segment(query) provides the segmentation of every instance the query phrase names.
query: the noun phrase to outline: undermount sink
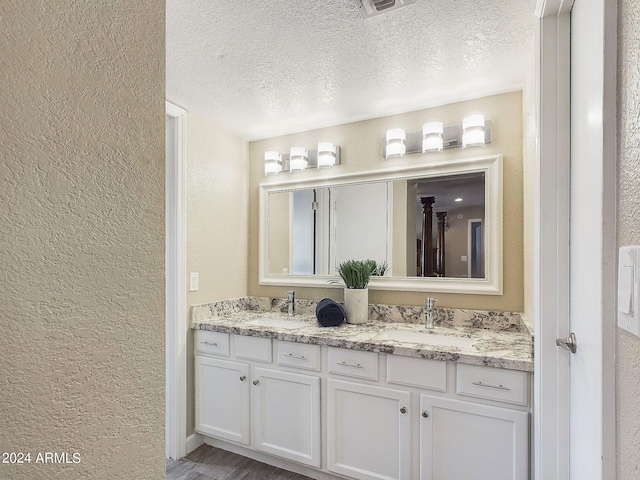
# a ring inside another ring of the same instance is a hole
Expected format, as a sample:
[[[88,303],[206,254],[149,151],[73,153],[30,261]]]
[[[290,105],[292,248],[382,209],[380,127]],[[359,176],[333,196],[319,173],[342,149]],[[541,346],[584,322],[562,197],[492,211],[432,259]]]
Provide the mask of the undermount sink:
[[[275,318],[265,317],[257,317],[243,322],[244,324],[257,326],[278,328],[285,329],[295,329],[300,328],[308,324],[305,322],[293,320],[287,320]]]
[[[473,346],[474,341],[470,338],[436,334],[397,330],[382,332],[374,338],[380,340],[387,340],[419,344],[425,344],[443,346],[448,346],[466,348]]]

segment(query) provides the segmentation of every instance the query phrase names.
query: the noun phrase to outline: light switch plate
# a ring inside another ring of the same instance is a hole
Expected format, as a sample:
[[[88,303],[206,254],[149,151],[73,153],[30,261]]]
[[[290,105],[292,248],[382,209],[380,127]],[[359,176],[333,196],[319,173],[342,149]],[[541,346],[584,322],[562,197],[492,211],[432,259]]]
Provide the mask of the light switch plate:
[[[640,246],[626,246],[619,249],[618,278],[618,310],[617,314],[618,326],[640,337],[640,284],[638,278],[640,274]]]
[[[199,273],[197,272],[191,272],[190,275],[190,284],[189,291],[194,292],[194,291],[198,291],[199,287]]]

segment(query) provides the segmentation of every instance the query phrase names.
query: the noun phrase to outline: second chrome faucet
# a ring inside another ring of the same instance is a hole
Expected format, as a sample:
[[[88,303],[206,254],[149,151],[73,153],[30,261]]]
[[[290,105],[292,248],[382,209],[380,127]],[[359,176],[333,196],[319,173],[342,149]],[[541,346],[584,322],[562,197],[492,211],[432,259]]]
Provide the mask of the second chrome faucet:
[[[425,307],[424,311],[425,319],[425,329],[434,329],[434,316],[435,304],[438,300],[434,298],[428,297],[425,300]]]
[[[288,316],[291,317],[295,316],[295,291],[291,290],[286,292],[287,298],[283,303],[283,304],[288,306]]]

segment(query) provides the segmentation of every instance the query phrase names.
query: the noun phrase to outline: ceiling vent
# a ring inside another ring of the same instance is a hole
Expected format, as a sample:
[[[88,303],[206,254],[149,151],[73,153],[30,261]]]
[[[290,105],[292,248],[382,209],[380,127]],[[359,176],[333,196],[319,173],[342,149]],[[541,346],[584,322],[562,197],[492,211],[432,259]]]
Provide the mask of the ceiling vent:
[[[416,0],[354,0],[354,2],[358,8],[361,16],[364,19],[370,18],[386,12],[400,8],[416,2]]]

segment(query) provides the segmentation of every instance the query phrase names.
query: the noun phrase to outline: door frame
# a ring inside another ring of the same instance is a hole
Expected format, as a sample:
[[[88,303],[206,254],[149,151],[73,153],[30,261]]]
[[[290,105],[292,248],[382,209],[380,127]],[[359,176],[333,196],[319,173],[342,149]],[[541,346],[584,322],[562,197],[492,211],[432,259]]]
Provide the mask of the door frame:
[[[187,351],[186,252],[186,194],[185,190],[186,162],[186,133],[187,111],[165,100],[166,120],[173,123],[175,135],[173,156],[166,156],[165,205],[166,238],[165,242],[166,310],[165,328],[166,368],[165,388],[166,396],[165,419],[165,458],[177,459],[186,455],[187,389]]]
[[[537,134],[536,157],[536,185],[534,205],[534,321],[535,329],[534,362],[533,472],[535,480],[566,480],[570,478],[569,463],[569,364],[566,353],[555,345],[555,338],[569,336],[569,274],[570,169],[571,115],[570,94],[571,10],[574,0],[538,0],[536,7],[536,128]],[[615,479],[615,322],[606,315],[615,311],[615,194],[612,202],[609,196],[602,210],[603,234],[603,264],[601,269],[604,285],[602,302],[603,320],[601,325],[594,325],[601,335],[602,359],[602,452],[603,458],[601,478]],[[615,193],[616,149],[616,91],[615,86],[616,58],[616,3],[602,0],[603,42],[602,70],[605,74],[602,121],[603,129],[603,187]]]
[[[482,218],[472,218],[468,219],[467,238],[467,273],[468,278],[472,278],[473,260],[473,256],[472,254],[474,250],[473,245],[473,224],[480,224],[482,238],[481,239],[482,247],[479,254],[483,257],[484,247],[484,223]],[[484,262],[484,258],[481,258],[481,263]]]

